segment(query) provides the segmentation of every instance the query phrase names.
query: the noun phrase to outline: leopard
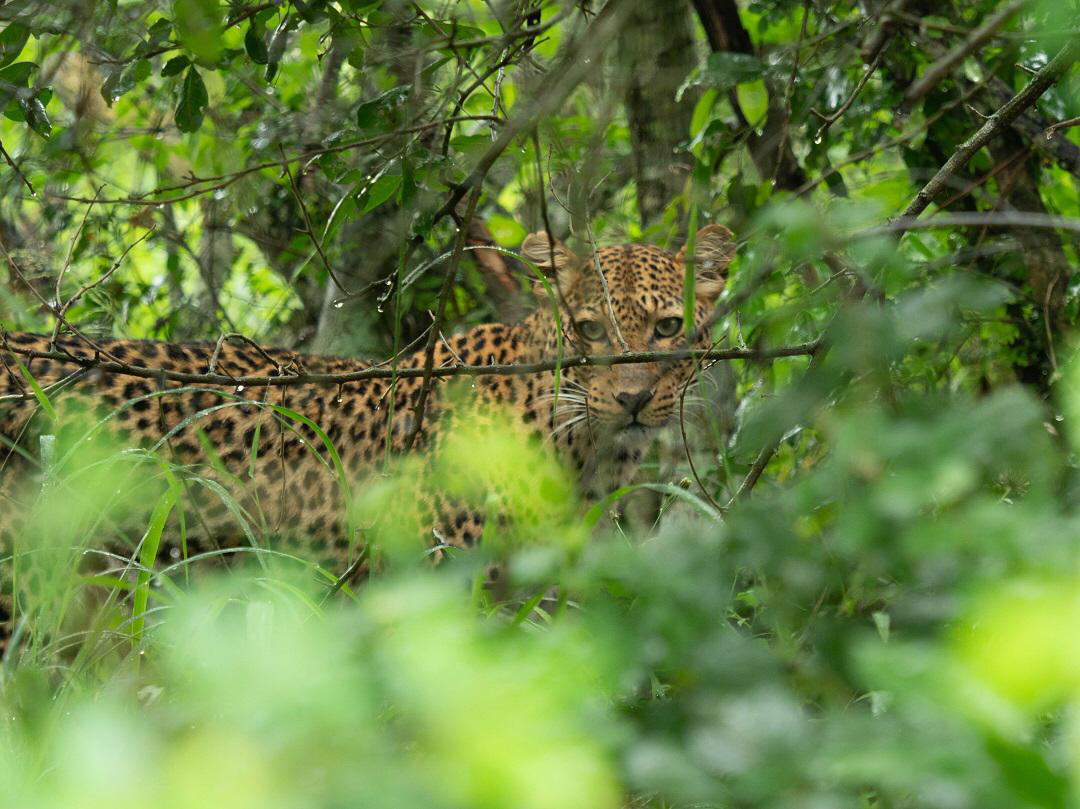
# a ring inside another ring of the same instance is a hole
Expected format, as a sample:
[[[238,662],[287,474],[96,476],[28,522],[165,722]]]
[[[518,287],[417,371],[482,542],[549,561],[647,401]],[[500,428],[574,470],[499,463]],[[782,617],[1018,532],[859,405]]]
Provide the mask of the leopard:
[[[453,379],[428,371],[463,366],[541,366],[531,372],[470,375],[468,392],[479,407],[501,407],[523,439],[552,453],[588,504],[633,480],[655,435],[676,416],[680,396],[695,377],[693,358],[627,363],[562,363],[563,357],[670,351],[709,345],[707,323],[726,284],[736,242],[728,227],[709,223],[677,252],[639,243],[595,248],[580,257],[546,230],[526,235],[518,253],[532,273],[536,308],[516,322],[487,323],[437,340],[388,364],[264,347],[238,335],[212,342],[182,342],[0,332],[0,651],[11,637],[25,592],[28,604],[49,576],[18,551],[29,500],[51,486],[47,455],[58,452],[46,410],[86,416],[91,436],[105,436],[141,463],[108,472],[107,485],[123,490],[129,516],[96,521],[92,533],[109,536],[96,551],[105,558],[129,563],[145,547],[167,486],[181,489],[185,504],[160,519],[164,558],[211,556],[259,543],[251,523],[288,551],[305,556],[343,582],[368,575],[373,564],[362,518],[355,518],[351,493],[375,486],[392,459],[436,456],[445,437],[455,433]],[[472,547],[503,516],[492,503],[465,502],[435,487],[421,485],[405,497],[415,507],[423,552],[436,555]],[[73,530],[55,506],[43,516],[50,530]],[[693,324],[687,324],[687,278],[693,278]],[[255,378],[266,384],[233,384],[230,380]]]

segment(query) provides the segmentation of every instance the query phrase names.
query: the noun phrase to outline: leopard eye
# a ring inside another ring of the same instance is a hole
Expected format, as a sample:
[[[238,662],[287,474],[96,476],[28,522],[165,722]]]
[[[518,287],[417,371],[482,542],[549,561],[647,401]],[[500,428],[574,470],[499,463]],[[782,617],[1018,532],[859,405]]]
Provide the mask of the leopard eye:
[[[602,323],[592,320],[575,321],[575,327],[579,335],[583,338],[589,341],[599,341],[604,339],[606,335],[606,331]]]
[[[659,338],[663,339],[670,338],[678,334],[682,327],[683,319],[679,317],[669,317],[661,319],[656,323],[655,330],[655,335]]]

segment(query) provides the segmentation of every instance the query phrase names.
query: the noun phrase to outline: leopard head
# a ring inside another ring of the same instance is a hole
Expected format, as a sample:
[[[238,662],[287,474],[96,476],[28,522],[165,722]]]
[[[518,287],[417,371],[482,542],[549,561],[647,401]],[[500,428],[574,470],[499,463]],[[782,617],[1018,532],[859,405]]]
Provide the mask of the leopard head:
[[[550,277],[561,312],[565,354],[597,355],[674,350],[688,347],[684,317],[684,280],[686,273],[687,247],[674,254],[655,247],[635,244],[601,248],[581,259],[560,242],[552,242],[545,232],[528,235],[522,245],[521,254]],[[644,434],[667,423],[677,411],[680,394],[693,372],[693,360],[567,368],[559,408],[568,414],[557,422],[577,432],[586,426],[592,435],[620,439]],[[728,267],[736,251],[732,232],[720,225],[708,225],[696,233],[694,255],[695,301],[695,329],[705,322],[725,285]],[[708,334],[697,337],[696,347],[709,347]]]

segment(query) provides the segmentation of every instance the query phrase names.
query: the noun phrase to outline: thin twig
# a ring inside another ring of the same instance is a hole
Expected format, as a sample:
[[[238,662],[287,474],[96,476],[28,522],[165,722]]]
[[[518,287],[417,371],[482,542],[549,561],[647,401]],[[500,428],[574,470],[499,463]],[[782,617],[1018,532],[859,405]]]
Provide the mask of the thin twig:
[[[810,0],[804,0],[801,26],[799,36],[793,54],[792,68],[789,75],[784,96],[784,115],[778,140],[777,152],[773,175],[774,180],[783,162],[785,146],[786,147],[791,116],[791,108],[793,91],[799,65],[802,44],[806,37],[808,20],[810,9]]]
[[[280,6],[280,2],[265,2],[239,11],[235,17],[230,17],[223,28],[226,30],[241,24],[248,19],[254,16],[262,11]]]
[[[305,373],[284,376],[266,375],[230,376],[218,373],[199,374],[129,364],[113,358],[102,360],[100,356],[80,356],[60,351],[41,351],[12,343],[9,336],[1,336],[0,345],[5,351],[30,359],[52,360],[119,375],[214,386],[277,387],[293,387],[305,385],[335,386],[369,379],[422,378],[427,374],[434,379],[461,376],[516,376],[547,372],[559,367],[607,366],[627,364],[676,362],[697,359],[720,361],[746,360],[753,361],[815,354],[821,348],[818,341],[769,349],[683,350],[668,352],[637,352],[609,355],[585,355],[517,364],[441,366],[427,370],[419,365],[394,369],[380,366],[368,366],[355,371],[336,374]],[[110,356],[102,349],[102,356]]]
[[[1058,375],[1058,366],[1056,358],[1050,312],[1050,303],[1054,289],[1061,278],[1061,271],[1060,270],[1055,275],[1051,282],[1047,287],[1043,303],[1043,318],[1047,344],[1048,353],[1051,365],[1052,373],[1056,379]]]
[[[276,367],[279,375],[284,374],[288,367],[269,354],[259,343],[243,334],[231,332],[222,334],[215,343],[215,347],[208,366],[208,373],[213,373],[225,343],[233,340],[244,343],[250,346],[272,365]]]
[[[64,313],[88,292],[106,282],[116,271],[130,252],[139,244],[154,234],[155,230],[151,228],[145,233],[127,246],[106,272],[93,281],[84,285],[60,308],[60,313]]]
[[[282,160],[274,160],[259,163],[236,171],[209,177],[192,177],[182,183],[157,188],[138,195],[116,198],[96,199],[97,204],[165,205],[187,200],[213,191],[222,190],[243,177],[268,169],[281,169]],[[376,145],[401,136],[440,127],[449,123],[465,121],[491,121],[493,116],[485,115],[464,115],[422,123],[381,135],[317,149],[309,149],[284,159],[289,163],[297,163],[320,156]],[[52,198],[81,203],[91,203],[91,198],[49,192],[45,192]],[[184,195],[163,199],[155,198],[160,195],[188,189],[211,183],[208,187],[201,188]]]
[[[330,277],[338,289],[345,295],[350,294],[340,281],[328,259],[320,241],[314,229],[296,179],[289,166],[289,162],[286,158],[283,147],[279,146],[282,157],[282,165],[288,177],[291,189],[300,209],[305,226],[305,230]]]
[[[903,100],[903,109],[910,109],[935,86],[952,72],[953,68],[961,61],[984,45],[1005,23],[1028,4],[1030,0],[1014,0],[1003,8],[988,17],[962,41],[929,66],[925,72],[908,87]]]
[[[600,265],[599,254],[599,248],[596,243],[591,226],[591,215],[586,202],[585,223],[587,236],[592,252],[592,266],[595,271],[601,287],[602,293],[609,319],[615,334],[618,343],[624,352],[629,351],[629,347],[620,330],[614,311],[608,283]]]
[[[1053,124],[1044,130],[1044,135],[1047,140],[1050,140],[1058,130],[1079,126],[1080,126],[1080,117],[1076,117]]]
[[[876,55],[871,63],[863,65],[863,74],[849,97],[832,113],[824,114],[813,108],[809,111],[824,121],[813,138],[815,144],[821,143],[827,131],[852,105],[875,71],[887,49],[883,47]]]
[[[480,187],[476,186],[472,191],[469,197],[463,223],[459,228],[453,252],[446,271],[437,304],[434,321],[424,352],[422,384],[414,410],[414,423],[405,440],[405,452],[410,450],[421,430],[425,413],[425,405],[431,389],[435,349],[439,337],[441,325],[463,253],[469,227],[476,209],[480,194]]]
[[[94,349],[98,358],[105,356],[111,361],[120,362],[97,343],[83,333],[66,319],[63,312],[46,298],[30,283],[10,252],[0,238],[0,249],[9,266],[9,273],[23,284],[39,302],[42,306],[57,318],[60,323],[87,345]],[[72,355],[60,353],[61,357],[72,359]]]
[[[967,37],[971,35],[974,29],[970,29],[946,23],[939,22],[935,18],[925,17],[901,11],[892,13],[896,18],[917,27],[923,31],[934,30]],[[1066,35],[1076,35],[1079,31],[1040,31],[1029,30],[1025,31],[995,31],[991,38],[1024,41],[1039,40]]]
[[[845,167],[869,158],[878,153],[899,145],[916,137],[943,117],[956,106],[963,103],[985,88],[990,76],[964,90],[960,97],[944,105],[936,112],[923,121],[897,136],[856,153],[837,163],[831,165],[819,176],[805,183],[794,191],[795,196],[802,196],[812,190]]]
[[[846,237],[846,241],[876,237],[883,234],[944,227],[997,226],[1015,226],[1065,230],[1071,232],[1080,233],[1080,219],[1033,212],[1020,211],[982,212],[974,211],[943,214],[940,213],[926,219],[910,216],[899,217],[887,223],[852,233]]]
[[[873,33],[868,36],[861,46],[860,53],[864,63],[871,63],[885,47],[894,35],[897,27],[896,15],[904,11],[905,6],[913,0],[891,0],[893,1],[883,8],[878,18],[878,24]]]
[[[729,509],[737,502],[747,499],[773,456],[778,449],[783,436],[778,436],[767,444],[758,454],[735,494],[726,505],[724,510]],[[812,355],[812,356],[803,378],[807,378],[818,370],[824,361],[827,352],[823,346]]]
[[[950,182],[955,174],[995,135],[1035,102],[1038,98],[1068,70],[1080,55],[1080,37],[1069,41],[1047,65],[1018,93],[997,111],[993,113],[973,136],[959,146],[956,151],[933,177],[917,194],[903,213],[903,217],[918,217]]]
[[[58,273],[55,288],[54,300],[60,302],[62,282],[65,275],[70,266],[75,249],[84,229],[92,210],[104,187],[103,185],[99,185],[95,192],[94,197],[88,205],[74,235],[70,241],[64,263]]]
[[[0,154],[16,174],[27,187],[32,196],[36,196],[36,192],[32,185],[0,141]]]
[[[448,216],[455,217],[458,205],[472,189],[479,188],[495,162],[518,136],[534,128],[538,121],[556,111],[593,69],[593,63],[599,60],[610,42],[618,34],[632,6],[624,0],[612,0],[598,13],[576,42],[567,44],[566,49],[568,55],[545,75],[541,91],[529,100],[519,103],[520,112],[503,127],[498,137],[477,161],[465,180],[455,185],[443,204],[430,218],[432,227]],[[405,257],[406,262],[425,239],[423,233],[417,233],[406,246]]]
[[[972,181],[938,206],[939,210],[947,209],[958,200],[962,198],[984,184],[1028,155],[1031,151],[1030,147],[1024,146],[997,164],[988,171],[978,178]]]

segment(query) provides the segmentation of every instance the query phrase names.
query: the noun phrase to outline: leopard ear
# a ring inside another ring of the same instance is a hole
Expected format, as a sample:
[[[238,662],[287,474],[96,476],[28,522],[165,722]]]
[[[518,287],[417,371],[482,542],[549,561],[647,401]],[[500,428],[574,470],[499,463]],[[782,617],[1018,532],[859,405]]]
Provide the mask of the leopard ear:
[[[717,224],[710,224],[700,229],[696,234],[694,257],[697,294],[706,297],[714,297],[722,291],[726,283],[728,267],[734,257],[736,250],[734,235],[728,228]],[[681,266],[685,264],[687,247],[683,246],[676,256],[676,263]]]
[[[534,264],[546,275],[550,275],[554,272],[559,272],[578,264],[578,258],[561,242],[556,240],[552,243],[547,233],[543,231],[539,231],[526,236],[519,251],[523,257]]]

